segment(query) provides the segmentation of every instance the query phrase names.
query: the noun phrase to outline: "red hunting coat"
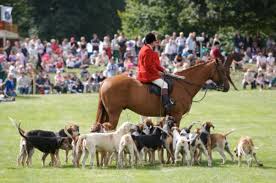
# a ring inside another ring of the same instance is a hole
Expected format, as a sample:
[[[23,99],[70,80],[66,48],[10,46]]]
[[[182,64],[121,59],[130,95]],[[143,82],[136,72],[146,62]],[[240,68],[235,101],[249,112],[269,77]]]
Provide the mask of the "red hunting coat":
[[[139,53],[138,60],[138,62],[137,79],[140,81],[144,83],[148,83],[161,77],[159,73],[160,71],[163,72],[164,70],[164,69],[160,64],[158,53],[153,51],[149,45],[144,45],[141,49]]]

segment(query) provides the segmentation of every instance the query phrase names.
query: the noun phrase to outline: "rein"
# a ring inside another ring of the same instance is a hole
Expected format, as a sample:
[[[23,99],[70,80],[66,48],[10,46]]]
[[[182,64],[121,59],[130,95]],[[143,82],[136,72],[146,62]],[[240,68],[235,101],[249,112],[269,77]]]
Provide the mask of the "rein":
[[[198,103],[202,101],[206,96],[208,89],[206,87],[205,92],[203,96],[200,100],[192,100],[192,102]]]
[[[182,81],[186,83],[187,84],[197,86],[201,88],[202,88],[202,85],[197,84],[187,80],[184,76],[183,80],[182,78],[180,79],[172,76],[172,74],[168,75],[166,73],[166,76],[171,77],[177,81]],[[202,98],[198,100],[192,100],[192,102],[196,102],[196,103],[200,102],[206,97],[207,91],[208,90],[206,87],[205,92]],[[184,87],[184,88],[189,95],[191,96],[190,92]],[[176,76],[178,76],[177,74]]]

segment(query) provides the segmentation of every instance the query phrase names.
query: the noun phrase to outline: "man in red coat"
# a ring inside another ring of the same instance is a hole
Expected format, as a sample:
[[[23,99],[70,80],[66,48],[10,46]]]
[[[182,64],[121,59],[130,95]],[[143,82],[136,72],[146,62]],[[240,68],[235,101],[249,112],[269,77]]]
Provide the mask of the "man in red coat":
[[[138,60],[138,64],[137,79],[142,82],[145,83],[153,83],[161,88],[162,100],[162,102],[164,106],[166,114],[170,112],[171,108],[174,104],[168,95],[168,84],[160,77],[166,72],[165,70],[160,64],[158,53],[153,51],[155,44],[156,46],[156,40],[157,42],[155,35],[152,33],[150,33],[146,35],[144,43],[146,43],[145,44],[141,49],[139,53]]]

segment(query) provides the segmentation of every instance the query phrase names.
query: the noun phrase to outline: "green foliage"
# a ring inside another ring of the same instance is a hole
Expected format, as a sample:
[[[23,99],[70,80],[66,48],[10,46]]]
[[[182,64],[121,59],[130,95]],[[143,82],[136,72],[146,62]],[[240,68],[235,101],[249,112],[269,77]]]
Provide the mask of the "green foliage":
[[[33,25],[31,13],[32,9],[33,8],[29,6],[28,1],[29,0],[3,0],[5,1],[0,3],[0,4],[5,6],[9,6],[13,7],[12,15],[13,17],[13,22],[18,25],[18,27],[21,36],[28,36],[29,30]]]
[[[157,0],[126,0],[126,6],[125,11],[120,13],[123,31],[129,35],[142,34],[155,29],[161,33],[169,33],[173,31],[183,31],[187,33],[190,31],[203,31],[213,33],[217,32],[222,29],[222,30],[233,29],[252,33],[263,32],[267,34],[270,34],[274,32],[276,27],[276,12],[274,11],[276,7],[276,2],[273,0],[266,0],[262,1],[254,0],[251,1],[241,0],[173,0],[169,1]]]
[[[120,21],[117,15],[117,10],[122,9],[124,4],[123,0],[115,1],[111,0],[101,1],[92,0],[94,1],[82,0],[77,1],[73,0],[53,0],[49,1],[29,0],[30,3],[33,8],[34,22],[38,26],[38,30],[40,37],[47,38],[56,37],[58,38],[69,37],[73,35],[78,37],[83,36],[91,37],[94,32],[98,33],[101,36],[112,33],[116,32],[120,27]]]

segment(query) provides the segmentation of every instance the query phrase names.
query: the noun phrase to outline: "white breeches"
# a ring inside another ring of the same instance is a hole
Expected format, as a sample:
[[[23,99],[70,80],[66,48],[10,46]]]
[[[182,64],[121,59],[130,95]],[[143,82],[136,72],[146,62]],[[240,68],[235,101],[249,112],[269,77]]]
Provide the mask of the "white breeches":
[[[151,82],[153,83],[160,87],[160,88],[164,89],[168,89],[168,85],[163,79],[159,78],[160,79],[157,79]]]

